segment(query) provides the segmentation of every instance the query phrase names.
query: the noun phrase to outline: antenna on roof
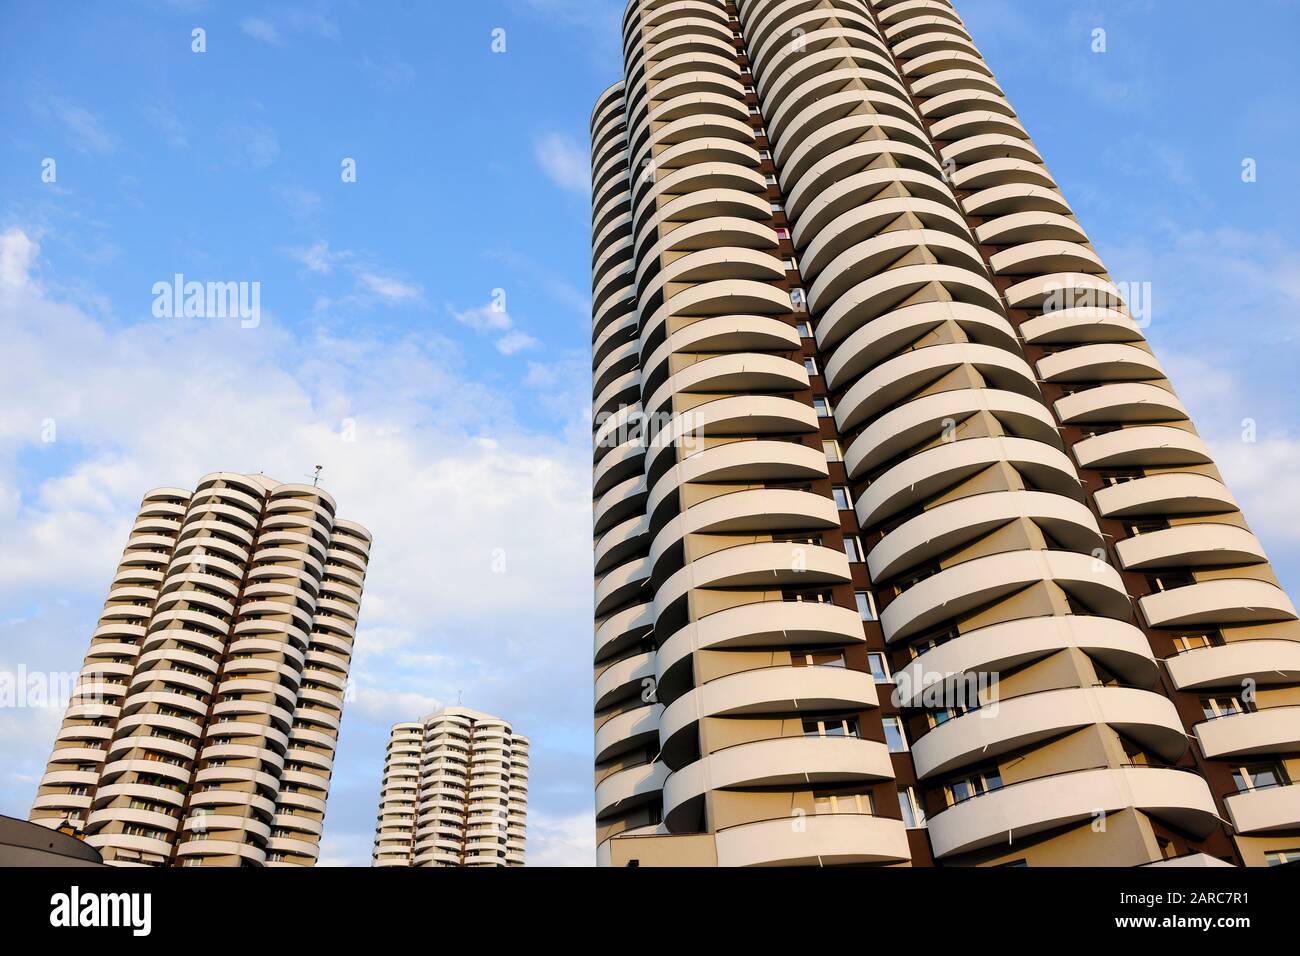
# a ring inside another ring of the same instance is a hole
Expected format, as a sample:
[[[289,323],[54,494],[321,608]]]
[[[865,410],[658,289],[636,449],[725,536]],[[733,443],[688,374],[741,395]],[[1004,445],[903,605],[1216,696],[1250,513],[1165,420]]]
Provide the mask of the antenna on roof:
[[[458,690],[458,707],[462,704],[463,691]]]
[[[318,464],[314,468],[312,485],[317,488],[320,475],[323,469],[323,466]]]

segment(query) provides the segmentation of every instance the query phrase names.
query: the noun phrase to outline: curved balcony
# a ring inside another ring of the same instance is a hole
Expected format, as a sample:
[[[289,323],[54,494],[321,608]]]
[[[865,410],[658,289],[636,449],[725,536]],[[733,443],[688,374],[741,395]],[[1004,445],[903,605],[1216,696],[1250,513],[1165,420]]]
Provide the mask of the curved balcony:
[[[684,483],[725,482],[745,483],[758,481],[815,479],[828,477],[828,465],[821,449],[786,441],[765,440],[760,438],[730,442],[702,449],[665,471],[653,485],[646,506],[646,513],[653,514],[666,496],[677,493]]]
[[[977,763],[1037,745],[1094,724],[1105,724],[1172,764],[1186,752],[1188,743],[1178,712],[1171,701],[1160,693],[1124,687],[1087,687],[1042,691],[986,703],[983,707],[942,723],[913,743],[911,750],[918,778],[924,779],[950,773]]]
[[[620,563],[642,552],[648,543],[648,533],[649,519],[646,515],[634,516],[606,532],[596,543],[594,557],[596,574],[601,575]]]
[[[1189,515],[1220,514],[1239,510],[1236,502],[1221,481],[1208,475],[1192,473],[1165,473],[1135,479],[1100,489],[1093,496],[1103,517],[1114,518],[1150,515]]]
[[[756,648],[843,645],[860,643],[865,640],[861,619],[856,610],[818,602],[761,601],[737,606],[718,611],[692,622],[676,632],[661,645],[656,655],[656,674],[659,700],[669,702],[675,700],[690,682],[690,658],[696,651]]]
[[[788,187],[786,201],[787,210],[796,221],[793,234],[796,246],[802,249],[828,223],[858,207],[876,200],[881,192],[900,182],[914,198],[925,199],[952,206],[955,201],[950,190],[946,190],[942,178],[942,170],[931,151],[903,142],[881,139],[837,143],[796,178],[784,171],[783,178]],[[873,168],[887,157],[888,164]]]
[[[607,491],[595,504],[593,510],[593,528],[595,534],[602,535],[622,522],[643,512],[646,492],[644,475],[634,475]]]
[[[1103,272],[1104,267],[1099,257],[1089,248],[1077,242],[1052,239],[1026,242],[1006,248],[989,257],[989,266],[996,275],[1018,276],[1049,271],[1053,272],[1068,271]]]
[[[1250,579],[1213,579],[1144,596],[1138,602],[1149,627],[1193,627],[1232,624],[1251,624],[1295,620],[1297,615],[1294,607],[1286,593],[1272,583]]]
[[[646,415],[655,416],[676,396],[687,394],[772,392],[805,391],[809,386],[808,374],[803,365],[784,357],[767,354],[742,352],[738,353],[700,356],[691,364],[683,366],[657,389],[645,406]]]
[[[1239,758],[1281,753],[1293,753],[1300,749],[1300,704],[1273,707],[1215,718],[1196,724],[1193,729],[1205,757],[1210,759]]]
[[[915,122],[880,113],[865,113],[848,116],[828,123],[806,137],[792,150],[782,163],[783,176],[787,182],[799,182],[814,165],[835,151],[859,142],[864,135],[878,129],[890,140],[925,150],[928,145],[927,138]]]
[[[663,761],[673,770],[683,766],[696,743],[694,729],[703,718],[749,716],[761,714],[795,714],[803,712],[870,708],[878,705],[876,685],[870,673],[831,666],[798,666],[777,665],[725,675],[692,688],[663,710],[659,730]]]
[[[1179,524],[1166,529],[1148,532],[1116,542],[1116,550],[1125,569],[1132,570],[1177,567],[1223,567],[1261,563],[1267,560],[1260,542],[1250,531],[1233,525],[1213,523]]]
[[[722,828],[715,835],[718,865],[724,867],[755,866],[844,865],[889,864],[905,862],[911,858],[905,827],[901,820],[862,814],[814,814],[797,817],[792,816]]]
[[[867,556],[872,581],[880,582],[960,548],[1017,519],[1031,521],[1041,527],[1063,548],[1086,553],[1105,547],[1102,536],[1090,509],[1081,503],[1057,494],[1021,490],[982,493],[942,503],[905,522],[885,535]]]
[[[969,136],[945,146],[940,152],[942,161],[955,163],[958,168],[993,159],[1007,158],[1042,165],[1043,159],[1030,142],[1018,136],[994,132]],[[913,67],[909,63],[908,73]]]
[[[890,756],[885,743],[854,737],[806,737],[798,736],[743,742],[712,752],[670,774],[663,785],[664,822],[673,832],[682,829],[684,822],[676,819],[680,810],[697,805],[708,791],[735,788],[805,788],[816,784],[890,780],[894,777]]]
[[[1219,687],[1240,688],[1247,680],[1262,685],[1285,684],[1300,681],[1300,642],[1280,639],[1243,639],[1216,646],[1198,648],[1166,658],[1165,663],[1176,688],[1185,691]]]
[[[795,229],[795,241],[797,246],[805,236],[812,240],[801,250],[800,268],[804,276],[818,278],[831,262],[856,244],[871,238],[889,234],[885,230],[901,217],[912,217],[929,231],[947,234],[969,241],[970,234],[962,215],[949,203],[921,196],[875,198],[835,214],[839,204],[824,203],[820,199],[811,204]]]
[[[771,488],[754,488],[729,492],[699,502],[668,522],[658,533],[650,547],[650,561],[656,569],[667,551],[689,534],[773,533],[790,530],[825,530],[839,527],[839,514],[833,499],[807,491]]]
[[[1167,467],[1211,464],[1212,458],[1204,441],[1194,433],[1177,427],[1162,425],[1138,425],[1103,433],[1077,442],[1072,449],[1080,467],[1096,469],[1136,467]]]
[[[1046,356],[1038,362],[1039,371],[1045,381],[1056,383],[1106,381],[1122,381],[1165,378],[1165,372],[1150,352],[1136,345],[1121,343],[1098,343],[1075,346]]]
[[[651,317],[642,324],[641,336],[644,341],[667,321],[669,315],[680,317],[709,317],[721,315],[780,314],[789,312],[791,308],[789,294],[771,285],[751,279],[707,281],[690,287],[674,296],[657,309]]]
[[[1010,215],[1026,213],[1047,213],[1068,217],[1072,212],[1061,194],[1053,188],[1021,183],[1010,183],[990,187],[974,192],[961,202],[966,215],[995,219]],[[1049,257],[1041,260],[1039,272],[1069,272],[1073,268],[1090,273],[1099,271],[1094,259],[1086,256],[1086,251],[1080,246],[1074,257],[1055,260]],[[1005,249],[1004,253],[1012,253],[1015,249]],[[973,142],[980,137],[969,137]]]
[[[994,388],[970,388],[952,390],[923,396],[884,413],[854,438],[844,456],[845,467],[851,475],[865,474],[918,446],[942,436],[952,421],[960,422],[981,412],[987,413],[995,418],[1010,436],[1061,446],[1056,423],[1047,409],[1033,397]]]
[[[1038,162],[1021,158],[995,156],[972,163],[957,170],[951,178],[956,189],[974,192],[996,186],[1017,184],[1053,188],[1056,184],[1049,171]],[[968,70],[956,70],[936,73],[913,83],[914,92],[928,80],[937,80],[953,73],[969,73],[991,83],[991,78]]]
[[[653,608],[647,603],[637,604],[617,612],[597,625],[594,642],[594,658],[597,662],[617,654],[634,645],[653,627]]]
[[[1043,832],[1096,819],[1097,814],[1135,808],[1201,838],[1219,827],[1215,801],[1202,777],[1172,768],[1123,767],[1082,770],[1015,783],[957,804],[929,818],[929,836],[936,857],[941,859],[1030,837]]]
[[[972,343],[952,343],[928,346],[903,353],[882,363],[860,378],[846,391],[836,407],[835,418],[841,432],[847,432],[960,366],[970,365],[994,388],[1032,395],[1036,387],[1032,370],[1025,361],[1013,353],[999,347]]]
[[[864,324],[895,308],[919,291],[932,283],[940,284],[956,301],[973,303],[988,308],[998,308],[997,290],[982,274],[963,267],[940,264],[903,265],[886,271],[851,288],[829,307],[818,323],[818,342],[826,349]]]
[[[1075,218],[1050,211],[1027,211],[1010,213],[990,219],[976,228],[975,235],[980,243],[990,245],[1018,245],[1026,243],[1047,241],[1086,242],[1088,238]]]
[[[914,585],[892,602],[881,615],[881,623],[887,641],[895,642],[978,608],[989,605],[1035,584],[1050,581],[1087,607],[1104,616],[1126,621],[1130,616],[1131,606],[1122,580],[1117,572],[1091,555],[1060,551],[1013,551],[973,559],[948,567]]]
[[[1122,343],[1143,341],[1143,336],[1135,321],[1127,314],[1115,308],[1076,306],[1051,311],[1022,322],[1019,331],[1027,343],[1045,345],[1085,343]]]
[[[645,681],[654,679],[655,671],[655,655],[652,651],[614,662],[597,676],[594,689],[595,699],[594,710],[601,711],[620,699],[639,692]]]
[[[1133,684],[1152,685],[1157,675],[1156,663],[1145,635],[1130,623],[1107,618],[1075,615],[1026,618],[990,625],[962,633],[957,637],[923,653],[908,665],[894,674],[898,705],[918,707],[928,691],[942,685],[950,676],[971,673],[999,674],[1073,647],[1095,659],[1121,679]]]
[[[1061,424],[1116,423],[1135,423],[1153,421],[1179,421],[1188,418],[1185,407],[1177,397],[1166,388],[1154,384],[1122,382],[1105,384],[1066,396],[1054,402]]]
[[[848,583],[852,579],[847,559],[843,552],[822,546],[768,541],[738,545],[697,558],[673,574],[655,593],[654,604],[657,621],[668,606],[694,588],[756,588],[771,589],[786,586]]]
[[[595,809],[597,821],[614,814],[624,812],[657,798],[668,775],[668,767],[661,762],[636,766],[617,771],[604,778],[595,788]]]
[[[902,307],[871,321],[854,331],[839,343],[825,363],[825,378],[832,389],[847,384],[851,379],[910,347],[925,334],[948,322],[955,322],[973,343],[986,346],[1002,346],[1008,349],[1016,349],[1014,332],[1004,316],[987,308],[969,303],[945,301],[920,303]]]
[[[947,489],[997,463],[1006,462],[1030,479],[1036,487],[1077,498],[1082,496],[1074,466],[1062,451],[1041,441],[1005,436],[966,439],[939,444],[907,457],[870,484],[854,505],[863,528],[872,527],[899,512],[916,506]],[[861,477],[857,468],[850,471],[850,477]]]
[[[1026,279],[1007,288],[1004,293],[1008,307],[1020,309],[1041,309],[1050,313],[1059,308],[1073,307],[1085,303],[1090,307],[1124,310],[1125,302],[1117,287],[1110,280],[1094,275],[1075,272],[1056,272]]]
[[[1240,793],[1228,796],[1225,801],[1228,814],[1236,833],[1257,836],[1300,830],[1300,786],[1288,785]]]
[[[851,245],[825,264],[811,284],[808,293],[809,303],[819,311],[827,304],[835,301],[849,289],[869,280],[886,270],[903,256],[921,246],[941,264],[957,266],[977,272],[982,271],[982,260],[968,236],[956,236],[940,229],[913,228],[904,231],[880,233]]]
[[[596,732],[595,745],[597,763],[602,763],[621,753],[653,744],[658,738],[661,715],[664,709],[660,704],[649,704],[613,716],[600,725]]]

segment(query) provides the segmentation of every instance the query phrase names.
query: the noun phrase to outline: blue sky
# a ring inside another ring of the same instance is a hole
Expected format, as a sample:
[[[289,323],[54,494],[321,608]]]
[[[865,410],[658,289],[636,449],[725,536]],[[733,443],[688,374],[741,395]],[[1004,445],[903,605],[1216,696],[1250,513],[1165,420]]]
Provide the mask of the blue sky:
[[[330,805],[323,863],[367,863],[387,725],[454,699],[504,715],[535,740],[529,838],[532,863],[591,862],[588,113],[596,95],[619,75],[619,4],[592,0],[506,0],[469,3],[155,3],[0,4],[0,553],[0,669],[76,670],[141,493],[226,468],[301,480],[318,462],[343,514],[370,527],[377,537]],[[966,0],[957,5],[1116,280],[1151,284],[1151,340],[1285,580],[1300,585],[1300,428],[1296,421],[1296,312],[1300,302],[1300,134],[1293,101],[1300,79],[1292,45],[1300,16],[1285,0],[1256,0],[1228,27],[1221,4],[1120,1]],[[0,709],[0,812],[25,816],[61,713],[57,708]],[[260,282],[262,322],[154,317],[152,287],[179,272],[191,280]],[[206,53],[192,52],[192,29],[206,30]],[[1242,182],[1242,160],[1255,160],[1257,181]],[[505,53],[492,52],[493,30],[505,30]],[[56,181],[42,181],[43,160],[55,160]],[[1242,420],[1255,421],[1255,442],[1242,441]],[[346,159],[355,160],[356,182],[341,180]],[[1105,53],[1092,52],[1097,28],[1105,30]]]

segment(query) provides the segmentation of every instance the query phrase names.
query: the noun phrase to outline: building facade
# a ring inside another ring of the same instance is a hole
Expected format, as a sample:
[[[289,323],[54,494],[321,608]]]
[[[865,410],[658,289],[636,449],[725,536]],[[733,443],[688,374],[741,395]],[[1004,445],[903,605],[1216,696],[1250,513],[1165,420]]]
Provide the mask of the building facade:
[[[507,721],[460,706],[439,709],[420,721],[393,725],[386,753],[372,862],[377,867],[516,866],[524,865],[529,740],[515,733]]]
[[[267,477],[222,472],[205,476],[193,491],[166,487],[148,492],[134,523],[34,804],[30,819],[53,829],[69,822],[113,865],[313,866],[317,858],[371,538],[362,526],[336,517],[334,499],[318,486],[280,483]]]
[[[596,822],[599,863],[610,865],[1271,865],[1300,855],[1300,627],[1294,609],[1143,335],[1144,320],[1112,278],[948,0],[630,0],[623,23],[626,76],[599,97],[592,118]]]

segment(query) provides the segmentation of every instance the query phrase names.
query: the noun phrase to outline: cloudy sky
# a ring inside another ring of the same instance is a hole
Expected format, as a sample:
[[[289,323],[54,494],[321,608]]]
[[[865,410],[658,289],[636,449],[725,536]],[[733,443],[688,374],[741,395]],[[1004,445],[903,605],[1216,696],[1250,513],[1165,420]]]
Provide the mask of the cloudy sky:
[[[529,829],[531,864],[591,863],[588,117],[593,98],[617,76],[619,3],[578,0],[481,0],[475,3],[5,3],[0,18],[0,670],[68,672],[78,668],[141,494],[154,485],[190,486],[210,470],[243,470],[301,482],[317,463],[343,514],[373,529],[375,541],[321,862],[367,864],[387,725],[455,700],[505,716],[534,740]],[[1297,315],[1300,311],[1300,144],[1293,97],[1300,78],[1291,46],[1300,18],[1283,0],[1256,0],[1251,18],[1225,30],[1222,3],[1121,0],[967,0],[957,5],[1117,280],[1150,289],[1150,336],[1287,584],[1300,584],[1300,425],[1296,420]],[[0,814],[26,815],[62,712],[59,707],[0,707]],[[155,318],[153,285],[179,274],[196,281],[260,282],[261,320]],[[194,28],[205,30],[206,52],[192,51]],[[1243,161],[1252,159],[1257,181],[1243,182]]]

